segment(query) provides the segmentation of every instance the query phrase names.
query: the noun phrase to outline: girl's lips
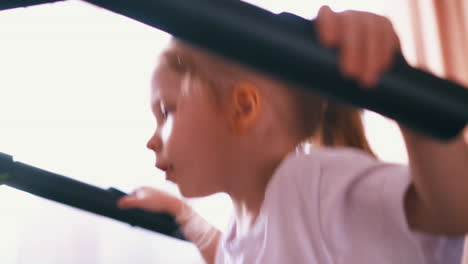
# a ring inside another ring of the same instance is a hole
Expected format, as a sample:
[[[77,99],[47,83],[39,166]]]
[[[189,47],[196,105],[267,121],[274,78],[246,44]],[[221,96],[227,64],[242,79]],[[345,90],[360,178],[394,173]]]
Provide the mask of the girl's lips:
[[[162,165],[160,165],[156,164],[156,167],[161,170],[163,171],[167,171],[168,170],[170,166]]]
[[[172,169],[173,169],[171,165],[165,166],[167,165],[161,165],[157,164],[156,167],[161,170],[165,172],[166,178],[166,180],[172,181],[173,183],[173,179],[171,179],[171,175]]]

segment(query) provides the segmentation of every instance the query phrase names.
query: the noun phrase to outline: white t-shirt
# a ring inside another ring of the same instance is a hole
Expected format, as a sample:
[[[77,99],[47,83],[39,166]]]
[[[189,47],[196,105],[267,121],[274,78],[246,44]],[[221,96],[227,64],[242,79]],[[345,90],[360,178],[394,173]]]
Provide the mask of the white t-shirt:
[[[242,237],[236,237],[236,226],[232,219],[228,232],[222,236],[217,252],[216,263],[274,264],[329,263],[364,264],[368,263],[417,264],[460,264],[463,247],[463,237],[443,237],[413,232],[409,229],[404,212],[403,198],[410,182],[408,166],[379,162],[362,151],[345,148],[327,148],[314,150],[309,154],[291,153],[285,158],[276,171],[268,185],[260,213],[250,232]]]

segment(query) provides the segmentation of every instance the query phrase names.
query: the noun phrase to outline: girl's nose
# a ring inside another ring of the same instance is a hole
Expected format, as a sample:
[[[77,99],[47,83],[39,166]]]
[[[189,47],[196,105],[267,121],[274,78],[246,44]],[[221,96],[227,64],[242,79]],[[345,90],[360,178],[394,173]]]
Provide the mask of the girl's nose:
[[[161,151],[162,147],[162,140],[158,134],[159,133],[155,133],[150,139],[147,143],[147,145],[146,145],[148,149],[152,150],[157,153]]]

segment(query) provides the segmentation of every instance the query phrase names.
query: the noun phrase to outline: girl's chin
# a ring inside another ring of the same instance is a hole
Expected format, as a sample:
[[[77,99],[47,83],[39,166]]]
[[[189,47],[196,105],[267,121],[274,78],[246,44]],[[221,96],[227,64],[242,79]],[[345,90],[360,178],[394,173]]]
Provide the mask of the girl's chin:
[[[166,176],[166,181],[172,182],[172,183],[176,184],[175,180],[172,178]]]
[[[195,190],[189,188],[185,188],[183,185],[177,184],[179,190],[182,196],[184,196],[186,198],[200,198],[206,196],[201,194]]]
[[[213,192],[205,189],[205,190],[196,189],[194,188],[189,188],[194,186],[188,186],[188,188],[182,184],[176,184],[182,196],[183,196],[186,198],[200,198],[207,197],[207,196],[215,194],[217,192]]]
[[[174,173],[170,170],[166,172],[166,180],[171,182],[177,184],[175,180]]]

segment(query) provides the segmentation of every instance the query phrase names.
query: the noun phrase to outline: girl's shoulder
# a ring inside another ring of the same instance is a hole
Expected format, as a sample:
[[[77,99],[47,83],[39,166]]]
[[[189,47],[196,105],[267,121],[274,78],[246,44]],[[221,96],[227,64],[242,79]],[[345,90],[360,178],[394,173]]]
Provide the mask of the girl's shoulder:
[[[315,190],[324,193],[334,192],[345,193],[356,192],[360,195],[367,195],[368,192],[360,193],[364,189],[370,189],[377,192],[391,188],[396,188],[400,190],[404,190],[410,182],[409,167],[405,164],[400,164],[381,161],[366,152],[358,149],[346,147],[326,147],[322,148],[313,149],[308,153],[301,154],[296,157],[298,165],[303,168],[299,181],[311,181],[310,177],[312,171],[315,179],[310,183],[319,188]]]
[[[289,189],[293,192],[311,193],[324,192],[328,193],[327,190],[331,189],[335,192],[348,191],[352,188],[363,186],[366,188],[370,185],[377,185],[372,188],[379,188],[387,182],[387,178],[396,184],[405,186],[404,185],[408,184],[408,169],[406,165],[389,163],[380,161],[367,153],[358,149],[341,147],[325,147],[321,148],[310,149],[307,151],[295,151],[286,156],[278,168],[270,184],[272,188],[285,191]]]
[[[293,222],[295,227],[304,222],[303,229],[311,231],[309,238],[314,241],[321,241],[321,249],[337,263],[381,263],[383,259],[387,263],[425,263],[424,259],[446,259],[448,263],[456,263],[460,258],[463,240],[440,237],[422,236],[411,231],[406,220],[403,199],[411,183],[408,166],[380,161],[365,152],[350,148],[320,148],[301,153],[291,153],[283,162],[271,185],[267,201],[271,208],[269,216],[270,222],[277,221],[282,224],[272,225],[276,228]],[[284,215],[288,215],[287,222],[283,221]],[[438,257],[433,256],[436,248]]]
[[[283,167],[285,167],[296,174],[302,175],[308,177],[307,175],[316,174],[316,176],[321,176],[325,175],[329,178],[334,177],[343,179],[356,177],[361,174],[365,174],[368,176],[374,173],[378,173],[383,171],[390,170],[406,176],[408,167],[404,164],[400,164],[381,161],[368,153],[359,149],[347,147],[322,147],[320,148],[313,148],[306,151],[302,150],[290,154],[283,163]]]
[[[319,159],[320,162],[325,164],[341,162],[345,165],[349,165],[353,164],[357,165],[361,164],[363,165],[381,163],[379,164],[384,164],[387,162],[380,161],[368,153],[362,150],[356,148],[348,147],[322,147],[318,148],[312,148],[309,152],[300,154],[297,156],[301,156],[305,159]]]

